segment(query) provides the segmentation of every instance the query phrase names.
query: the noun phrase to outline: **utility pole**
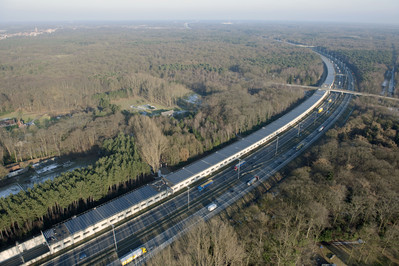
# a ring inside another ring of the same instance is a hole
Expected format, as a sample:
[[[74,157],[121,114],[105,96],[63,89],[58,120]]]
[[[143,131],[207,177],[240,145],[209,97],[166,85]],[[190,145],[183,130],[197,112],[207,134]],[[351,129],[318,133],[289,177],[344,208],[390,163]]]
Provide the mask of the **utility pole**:
[[[113,234],[114,240],[116,250],[117,252],[117,245],[115,233],[114,226],[115,225],[111,224],[113,230]]]
[[[297,136],[299,137],[300,135],[300,131],[301,123],[298,123],[298,132]]]
[[[16,241],[16,247],[18,251],[20,257],[23,263],[25,263],[24,257],[22,256],[23,250],[21,253],[21,250],[20,250],[18,241]]]
[[[275,154],[277,155],[278,150],[279,136],[277,136],[276,143],[276,150]]]
[[[189,199],[189,191],[190,191],[189,187],[187,187],[188,189],[188,210],[189,208],[189,202],[190,204]]]
[[[238,162],[239,160],[238,169],[238,180],[240,176],[240,171],[241,163],[240,165],[241,160],[239,157]]]
[[[52,249],[51,249],[47,240],[42,231],[41,229],[40,231],[50,251],[52,254]]]

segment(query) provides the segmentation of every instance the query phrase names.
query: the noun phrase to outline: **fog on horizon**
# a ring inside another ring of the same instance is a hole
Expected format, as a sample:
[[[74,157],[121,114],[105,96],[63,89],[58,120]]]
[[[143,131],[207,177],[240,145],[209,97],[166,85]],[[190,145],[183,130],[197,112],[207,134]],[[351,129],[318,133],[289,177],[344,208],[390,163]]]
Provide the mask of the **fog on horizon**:
[[[93,21],[104,20],[108,21],[125,20],[230,20],[296,21],[313,22],[311,21],[355,23],[399,24],[399,0],[393,0],[298,0],[265,1],[259,0],[233,1],[221,0],[217,1],[205,0],[173,0],[165,1],[157,0],[135,1],[116,0],[112,1],[102,0],[71,0],[67,1],[57,0],[39,0],[35,1],[25,0],[0,0],[0,23],[24,22],[75,21]]]

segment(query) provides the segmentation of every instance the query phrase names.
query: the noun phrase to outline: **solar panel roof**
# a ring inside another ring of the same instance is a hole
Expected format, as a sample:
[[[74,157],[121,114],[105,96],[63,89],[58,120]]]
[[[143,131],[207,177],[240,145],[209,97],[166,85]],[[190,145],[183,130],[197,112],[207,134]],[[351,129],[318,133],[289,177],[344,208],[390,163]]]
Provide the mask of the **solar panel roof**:
[[[327,68],[327,75],[326,79],[323,84],[323,86],[328,86],[328,87],[332,85],[334,81],[335,77],[335,72],[334,67],[330,60],[324,56],[321,56],[322,59],[325,64],[326,64]]]
[[[233,155],[237,152],[237,149],[233,147],[229,150],[228,148],[231,146],[228,146],[223,149],[218,151],[218,153],[226,157],[227,158],[231,157]]]
[[[123,211],[137,204],[150,198],[158,193],[155,189],[147,185],[122,196],[116,199],[98,207],[89,211],[69,220],[64,223],[71,235],[72,234],[84,230],[89,227],[105,219],[107,219],[122,211]]]
[[[202,159],[204,161],[210,164],[210,165],[214,165],[226,159],[227,158],[226,156],[221,154],[217,152],[214,153]]]
[[[327,92],[318,90],[307,100],[290,112],[267,126],[248,136],[202,159],[166,176],[166,179],[173,184],[177,184],[194,175],[199,173],[231,156],[248,147],[277,130],[289,122],[309,108]],[[158,193],[155,189],[147,185],[131,192],[116,199],[69,220],[64,223],[66,227],[71,234],[84,230],[88,227],[93,225],[116,214],[152,197]]]
[[[155,190],[155,189],[148,185],[146,186],[145,186],[135,190],[128,194],[124,195],[124,198],[130,202],[132,207],[134,205],[135,205],[145,200],[154,196],[159,192]]]
[[[106,204],[101,206],[96,209],[98,213],[99,213],[105,218],[110,217],[128,208],[132,205],[125,197],[122,197],[114,201],[109,202],[109,204]]]
[[[193,174],[196,174],[201,172],[211,167],[211,164],[208,163],[203,160],[199,160],[185,167],[185,169]]]
[[[266,136],[262,136],[257,134],[254,134],[247,136],[245,139],[247,142],[253,144],[259,141],[265,137]]]
[[[179,170],[169,174],[165,177],[166,180],[174,185],[180,183],[181,181],[186,179],[192,176],[193,174],[192,172],[188,171],[184,168],[183,168]]]
[[[211,166],[219,163],[225,159],[232,156],[240,151],[245,149],[267,136],[271,134],[291,121],[301,114],[309,108],[327,92],[324,91],[316,91],[314,94],[293,110],[270,124],[265,127],[238,141],[225,147],[217,152],[193,163],[186,167],[170,174],[164,177],[173,184],[177,184],[205,170]]]
[[[250,143],[244,139],[242,139],[232,144],[233,145],[239,150],[242,150],[252,145],[252,143]]]
[[[95,224],[100,221],[104,219],[95,209],[93,209],[83,214],[69,220],[65,222],[65,225],[70,233],[73,234],[75,233],[83,230],[90,226]]]

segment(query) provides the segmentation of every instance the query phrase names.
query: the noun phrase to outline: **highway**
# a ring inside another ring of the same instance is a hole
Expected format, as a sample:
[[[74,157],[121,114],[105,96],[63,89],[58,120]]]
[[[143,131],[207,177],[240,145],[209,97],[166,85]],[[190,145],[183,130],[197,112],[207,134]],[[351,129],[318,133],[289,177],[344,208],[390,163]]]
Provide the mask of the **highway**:
[[[247,193],[253,186],[248,187],[246,181],[255,175],[260,176],[262,182],[266,180],[319,138],[336,120],[346,107],[352,96],[340,93],[331,93],[332,102],[325,101],[323,105],[324,111],[320,114],[315,111],[306,117],[295,127],[288,130],[256,151],[246,158],[241,158],[247,162],[242,168],[240,177],[238,179],[238,173],[233,170],[231,165],[223,169],[217,174],[212,177],[214,183],[204,191],[200,192],[195,188],[206,180],[203,180],[184,190],[178,195],[119,226],[115,226],[115,238],[112,230],[46,262],[41,261],[37,264],[52,265],[65,265],[78,264],[85,265],[101,263],[119,263],[118,258],[141,246],[145,246],[150,251],[140,259],[147,258],[175,239],[178,235],[183,233],[200,220],[206,220],[215,215]],[[217,203],[218,208],[210,214],[205,207],[212,202]],[[353,90],[351,75],[348,80],[349,90]],[[318,131],[323,126],[324,130]]]
[[[37,264],[52,265],[61,265],[107,263],[111,263],[119,257],[140,246],[144,245],[149,249],[149,253],[168,241],[176,232],[182,232],[197,221],[208,217],[208,211],[203,207],[215,201],[219,207],[211,214],[217,214],[226,202],[233,203],[244,195],[250,187],[246,186],[246,180],[255,175],[259,175],[263,181],[276,171],[282,167],[306,148],[306,143],[310,143],[309,135],[316,132],[319,137],[323,132],[318,132],[321,126],[327,127],[327,122],[333,118],[334,110],[338,110],[344,98],[349,96],[336,93],[331,95],[332,103],[323,102],[325,111],[320,114],[313,112],[298,124],[299,126],[290,129],[278,137],[278,148],[276,149],[277,139],[262,147],[243,160],[247,162],[242,168],[239,180],[238,173],[229,166],[213,177],[214,184],[202,192],[198,192],[196,186],[206,181],[200,182],[189,188],[179,195],[137,217],[122,225],[115,227],[115,235],[118,251],[116,252],[115,242],[112,230],[98,237],[46,262],[41,262]],[[303,149],[296,150],[296,148],[301,142],[305,143]],[[188,198],[190,203],[188,207]]]
[[[321,136],[323,132],[333,125],[338,117],[334,115],[327,115],[318,117],[317,113],[314,113],[302,122],[306,130],[301,137],[298,138],[297,129],[293,128],[288,132],[279,138],[279,150],[276,156],[275,154],[276,140],[274,142],[245,159],[250,165],[243,169],[243,175],[239,182],[231,181],[236,178],[233,174],[230,178],[230,183],[234,183],[229,190],[216,199],[213,194],[209,197],[219,206],[218,211],[210,212],[203,208],[193,215],[190,222],[185,220],[175,225],[145,244],[148,247],[155,247],[153,253],[157,252],[170,243],[180,235],[188,230],[199,221],[208,219],[220,212],[241,198],[251,190],[254,189],[254,186],[247,187],[246,180],[256,175],[260,177],[262,182],[255,183],[255,185],[264,185],[263,182],[269,179],[274,174],[302,152]],[[347,95],[340,98],[342,105],[331,107],[331,109],[336,108],[336,113],[343,113],[352,96]],[[139,262],[143,262],[148,258],[142,257]],[[305,145],[299,149],[298,143]],[[325,126],[324,130],[320,131],[321,126]],[[151,256],[151,253],[146,256]]]
[[[279,135],[247,156],[239,159],[247,161],[240,170],[240,176],[232,168],[237,161],[212,175],[214,182],[210,187],[199,193],[196,187],[207,180],[201,180],[167,199],[160,204],[155,205],[141,215],[131,218],[120,225],[116,225],[114,230],[110,230],[80,245],[71,247],[35,263],[37,265],[69,265],[120,264],[118,259],[137,247],[144,246],[150,251],[139,259],[143,261],[160,250],[194,225],[199,221],[206,220],[217,214],[241,198],[256,186],[266,181],[277,171],[287,164],[320,137],[336,120],[346,108],[352,96],[347,94],[333,92],[321,105],[323,111],[319,113],[315,110],[311,112],[297,124]],[[256,175],[260,177],[261,182],[257,182],[252,186],[247,186],[247,180]],[[6,262],[15,265],[22,263],[22,257],[16,257]],[[211,203],[215,203],[219,206],[211,213],[204,207]],[[352,90],[353,79],[348,72],[348,89]],[[44,245],[37,249],[37,256],[43,253],[43,249],[47,247]],[[36,254],[28,254],[34,258]]]

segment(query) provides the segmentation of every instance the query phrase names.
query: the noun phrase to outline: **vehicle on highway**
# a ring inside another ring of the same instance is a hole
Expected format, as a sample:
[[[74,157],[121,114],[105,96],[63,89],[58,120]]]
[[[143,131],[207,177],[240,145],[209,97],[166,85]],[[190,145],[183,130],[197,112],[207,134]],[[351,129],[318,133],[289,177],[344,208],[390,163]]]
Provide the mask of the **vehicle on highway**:
[[[243,166],[246,162],[247,161],[241,161],[241,162],[237,164],[234,166],[234,170],[236,171]]]
[[[147,253],[147,249],[145,247],[141,247],[137,249],[136,249],[122,257],[121,259],[120,257],[120,261],[122,265],[125,265],[131,262],[138,257],[146,253]]]
[[[82,251],[79,256],[79,260],[82,260],[86,258],[87,256],[85,252],[83,251]]]
[[[322,107],[318,109],[318,113],[321,113],[323,111],[323,107]]]
[[[318,131],[320,132],[324,130],[324,126],[320,127]]]
[[[198,187],[198,191],[201,191],[206,188],[212,184],[213,184],[213,180],[210,180],[204,183],[199,186]]]
[[[296,150],[299,150],[305,145],[302,143],[300,144],[296,147]]]
[[[213,203],[209,205],[208,204],[207,208],[209,212],[210,212],[216,209],[217,207],[218,206],[214,203]]]
[[[247,185],[250,186],[255,183],[255,182],[259,180],[259,177],[258,176],[254,176],[254,177],[250,179],[247,181]]]
[[[58,226],[47,230],[40,237],[47,242],[50,252],[44,251],[50,254],[57,252],[68,247],[74,243],[74,239],[80,238],[81,239],[89,237],[98,232],[105,229],[109,224],[118,222],[170,196],[183,189],[188,187],[188,185],[214,173],[223,167],[237,161],[237,159],[253,151],[259,146],[269,142],[277,135],[285,131],[290,127],[296,125],[303,117],[320,109],[318,107],[328,96],[331,92],[327,91],[317,90],[315,93],[292,111],[267,126],[261,128],[252,135],[247,136],[200,160],[167,175],[165,178],[168,181],[166,190],[160,190],[149,184],[101,206],[67,220]],[[214,180],[209,180],[197,188],[201,191],[212,184]],[[58,239],[53,237],[55,231],[59,232],[61,229],[65,232],[62,238]],[[292,149],[300,150],[308,140]],[[326,83],[325,87],[331,87],[331,83]],[[0,255],[0,264],[4,261]]]

